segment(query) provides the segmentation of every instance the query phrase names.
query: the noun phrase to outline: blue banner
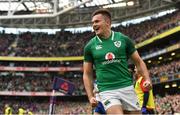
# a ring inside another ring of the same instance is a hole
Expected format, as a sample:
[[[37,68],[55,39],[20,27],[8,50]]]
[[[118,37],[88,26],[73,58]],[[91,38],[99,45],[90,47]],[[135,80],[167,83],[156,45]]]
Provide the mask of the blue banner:
[[[75,85],[69,81],[65,80],[61,78],[55,77],[53,83],[53,89],[57,91],[62,91],[67,94],[69,95],[73,95],[72,94],[75,88]]]

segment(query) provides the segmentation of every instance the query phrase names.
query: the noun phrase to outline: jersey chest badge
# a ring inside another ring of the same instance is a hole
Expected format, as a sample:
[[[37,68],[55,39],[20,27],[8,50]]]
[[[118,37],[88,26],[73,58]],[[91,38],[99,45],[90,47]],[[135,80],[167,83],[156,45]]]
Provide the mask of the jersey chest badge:
[[[116,41],[115,40],[114,45],[119,48],[121,45],[121,41]]]
[[[115,59],[115,55],[111,52],[108,52],[105,56],[106,61],[107,60],[111,60]]]

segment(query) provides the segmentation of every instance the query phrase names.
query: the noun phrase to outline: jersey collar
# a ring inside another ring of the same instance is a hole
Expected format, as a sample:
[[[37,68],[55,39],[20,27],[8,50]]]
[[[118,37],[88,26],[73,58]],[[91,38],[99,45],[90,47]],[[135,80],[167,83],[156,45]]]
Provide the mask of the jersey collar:
[[[112,40],[113,42],[114,38],[114,31],[112,31],[111,41]],[[102,43],[102,40],[98,37],[100,36],[96,36],[100,43]]]

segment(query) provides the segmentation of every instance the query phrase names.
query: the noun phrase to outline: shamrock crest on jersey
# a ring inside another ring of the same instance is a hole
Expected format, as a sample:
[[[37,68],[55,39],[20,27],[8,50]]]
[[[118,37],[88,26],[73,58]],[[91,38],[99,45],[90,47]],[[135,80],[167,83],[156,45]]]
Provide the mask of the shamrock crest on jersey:
[[[115,40],[114,45],[119,48],[121,45],[121,41],[116,41]]]

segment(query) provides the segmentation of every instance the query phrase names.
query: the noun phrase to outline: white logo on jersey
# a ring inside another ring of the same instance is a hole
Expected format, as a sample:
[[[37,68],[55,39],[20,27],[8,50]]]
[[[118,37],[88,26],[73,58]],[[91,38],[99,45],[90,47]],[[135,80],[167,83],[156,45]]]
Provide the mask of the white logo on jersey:
[[[121,45],[121,41],[116,41],[115,40],[114,45],[119,48]]]
[[[97,45],[96,48],[96,50],[102,49],[102,45]]]
[[[111,52],[108,52],[105,56],[106,61],[107,60],[110,60],[115,59],[115,55]]]
[[[120,63],[122,61],[119,59],[115,59],[115,55],[111,52],[108,52],[105,56],[106,61],[103,61],[102,64],[104,65],[114,63]]]

